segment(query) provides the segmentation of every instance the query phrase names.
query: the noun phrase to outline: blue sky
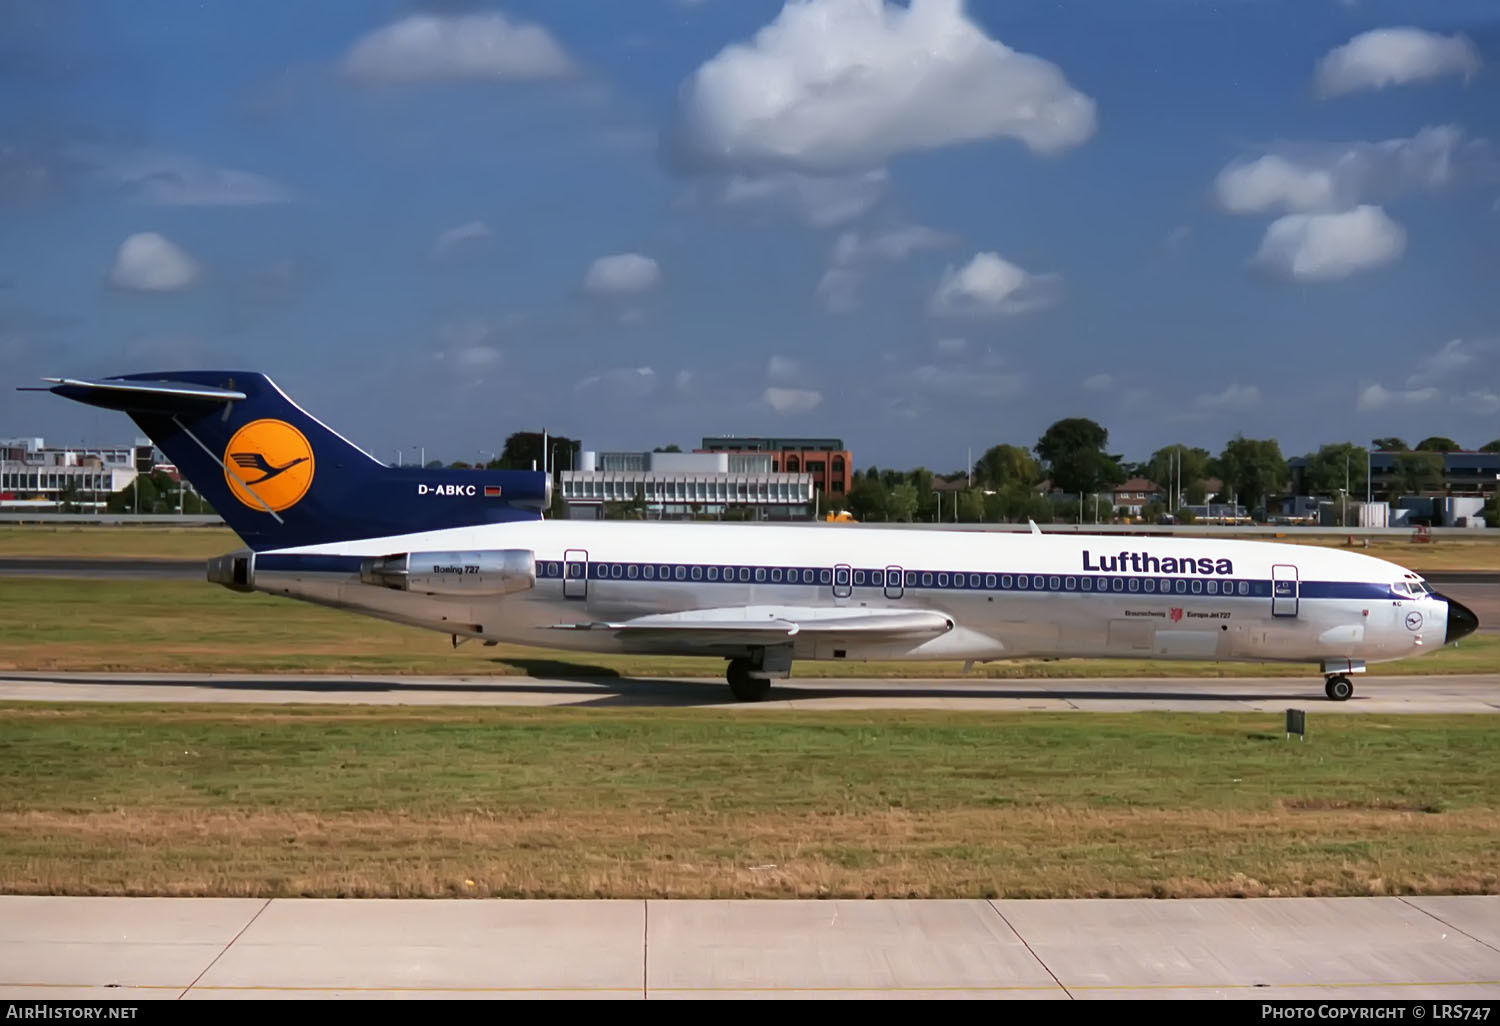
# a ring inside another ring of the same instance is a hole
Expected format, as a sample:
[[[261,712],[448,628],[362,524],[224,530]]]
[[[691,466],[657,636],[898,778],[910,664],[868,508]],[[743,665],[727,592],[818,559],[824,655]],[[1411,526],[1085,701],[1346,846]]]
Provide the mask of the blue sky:
[[[135,434],[127,420],[12,389],[46,375],[92,376],[197,366],[263,370],[318,417],[385,460],[416,445],[446,459],[474,459],[513,431],[547,429],[600,449],[647,448],[720,434],[837,435],[859,464],[953,470],[998,441],[1030,445],[1054,419],[1087,415],[1110,429],[1112,449],[1136,460],[1179,440],[1216,451],[1235,434],[1278,438],[1289,456],[1332,441],[1443,434],[1475,447],[1500,435],[1500,20],[1489,0],[1382,3],[1371,0],[1157,0],[1054,3],[692,0],[476,2],[0,0],[0,431],[103,444]]]

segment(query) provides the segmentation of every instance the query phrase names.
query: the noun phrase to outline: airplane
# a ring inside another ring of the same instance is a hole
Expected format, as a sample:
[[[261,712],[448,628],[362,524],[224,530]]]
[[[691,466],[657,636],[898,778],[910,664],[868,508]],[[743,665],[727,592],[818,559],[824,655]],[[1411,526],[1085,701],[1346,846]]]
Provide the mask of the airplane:
[[[762,701],[798,659],[867,662],[898,660],[992,661],[1081,657],[1299,663],[1319,668],[1329,700],[1346,701],[1367,665],[1433,652],[1477,630],[1476,614],[1401,566],[1366,554],[1295,544],[1201,538],[1029,533],[964,532],[863,526],[854,532],[810,524],[649,523],[547,519],[551,481],[544,472],[390,467],[323,425],[259,372],[190,370],[93,379],[45,378],[47,391],[88,405],[125,412],[184,473],[247,546],[207,561],[206,578],[231,590],[287,597],[448,634],[454,646],[472,640],[578,651],[722,656],[731,693],[738,701]]]

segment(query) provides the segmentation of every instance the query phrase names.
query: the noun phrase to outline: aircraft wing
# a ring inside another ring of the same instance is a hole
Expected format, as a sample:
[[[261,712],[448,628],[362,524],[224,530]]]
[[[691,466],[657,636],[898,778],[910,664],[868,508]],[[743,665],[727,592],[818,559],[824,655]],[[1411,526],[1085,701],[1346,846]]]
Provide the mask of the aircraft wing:
[[[668,614],[656,614],[615,621],[590,621],[549,625],[551,630],[593,630],[613,633],[622,638],[681,641],[684,645],[705,644],[765,644],[786,643],[799,636],[814,636],[822,640],[846,638],[873,642],[928,637],[945,633],[955,627],[951,617],[932,610],[880,610],[782,606],[778,607],[739,607],[693,610]]]

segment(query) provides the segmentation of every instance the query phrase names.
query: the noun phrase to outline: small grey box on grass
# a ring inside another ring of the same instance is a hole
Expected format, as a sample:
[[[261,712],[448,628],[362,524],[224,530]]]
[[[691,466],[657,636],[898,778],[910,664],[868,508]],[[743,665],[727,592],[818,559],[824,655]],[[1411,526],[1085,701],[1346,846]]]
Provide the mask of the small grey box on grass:
[[[1286,714],[1286,733],[1287,739],[1295,732],[1301,740],[1305,740],[1305,711],[1300,709],[1287,709]]]

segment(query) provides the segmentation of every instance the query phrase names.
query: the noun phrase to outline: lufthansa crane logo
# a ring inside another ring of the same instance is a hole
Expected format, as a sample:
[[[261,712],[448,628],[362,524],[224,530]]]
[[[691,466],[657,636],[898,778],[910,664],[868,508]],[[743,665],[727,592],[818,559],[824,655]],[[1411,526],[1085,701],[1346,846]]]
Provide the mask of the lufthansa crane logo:
[[[224,462],[226,482],[237,500],[250,508],[278,512],[294,505],[303,498],[313,480],[315,463],[312,449],[304,435],[289,423],[273,419],[260,419],[241,427],[231,438],[226,448]]]

